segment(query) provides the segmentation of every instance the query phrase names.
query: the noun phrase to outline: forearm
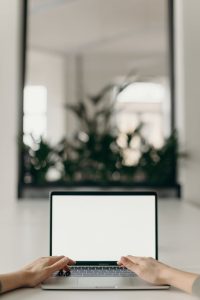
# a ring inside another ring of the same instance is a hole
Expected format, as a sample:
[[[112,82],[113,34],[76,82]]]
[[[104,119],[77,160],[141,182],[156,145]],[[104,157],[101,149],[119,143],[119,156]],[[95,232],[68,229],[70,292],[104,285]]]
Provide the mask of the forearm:
[[[8,274],[0,275],[0,293],[2,293],[18,288],[26,285],[25,278],[25,274],[24,276],[23,272],[15,272]]]
[[[165,275],[166,283],[179,289],[184,291],[188,293],[192,293],[192,287],[194,282],[197,278],[199,275],[197,274],[186,272],[173,268],[172,269],[171,267],[166,270]]]

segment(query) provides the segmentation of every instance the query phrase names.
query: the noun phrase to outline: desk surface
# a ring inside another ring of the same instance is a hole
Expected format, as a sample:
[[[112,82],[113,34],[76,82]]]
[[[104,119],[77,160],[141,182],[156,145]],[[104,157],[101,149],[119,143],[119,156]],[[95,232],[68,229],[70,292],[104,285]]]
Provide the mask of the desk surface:
[[[0,259],[0,273],[13,271],[38,257],[48,255],[49,239],[49,209],[47,200],[33,200],[11,201],[1,200],[0,219],[1,252]],[[186,270],[200,273],[200,239],[196,238],[200,227],[200,209],[192,206],[179,200],[159,200],[158,206],[159,242],[159,259],[166,263]],[[11,292],[0,297],[3,299],[13,299],[17,300],[28,299],[55,299],[59,296],[59,299],[75,300],[105,299],[114,300],[123,299],[160,299],[164,300],[174,299],[181,300],[194,298],[172,288],[166,291],[70,291],[44,291],[39,288],[34,289],[22,289]]]

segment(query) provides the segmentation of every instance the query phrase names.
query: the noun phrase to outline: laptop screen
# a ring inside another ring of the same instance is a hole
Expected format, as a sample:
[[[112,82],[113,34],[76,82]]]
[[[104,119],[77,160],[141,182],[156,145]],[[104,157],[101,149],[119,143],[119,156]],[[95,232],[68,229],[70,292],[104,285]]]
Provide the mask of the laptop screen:
[[[153,194],[148,195],[142,194],[118,194],[52,194],[51,213],[51,255],[65,255],[77,261],[117,261],[122,256],[128,255],[143,256],[150,256],[156,258],[156,196]]]

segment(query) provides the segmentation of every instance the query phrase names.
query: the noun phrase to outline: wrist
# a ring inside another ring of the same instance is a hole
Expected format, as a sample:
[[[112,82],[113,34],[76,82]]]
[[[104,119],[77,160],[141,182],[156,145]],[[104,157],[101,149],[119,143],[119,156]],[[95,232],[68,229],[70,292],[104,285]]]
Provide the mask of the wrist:
[[[191,273],[179,270],[175,268],[169,267],[165,271],[165,280],[166,284],[173,286],[184,291],[188,293],[192,293],[192,288],[194,283],[198,276],[198,274]]]
[[[173,280],[173,268],[169,266],[165,265],[163,265],[161,270],[160,273],[160,277],[159,275],[161,283],[164,284],[171,285],[171,283]]]
[[[21,270],[17,272],[19,287],[25,287],[29,286],[29,277],[30,277],[28,273],[29,272],[23,271],[25,270]]]
[[[173,268],[167,266],[167,267],[164,268],[163,273],[163,277],[165,284],[171,285],[173,280],[174,275],[174,271]]]
[[[25,286],[26,286],[26,277],[23,271],[16,271],[16,272],[5,274],[0,275],[1,289],[1,293],[2,293],[15,289]]]

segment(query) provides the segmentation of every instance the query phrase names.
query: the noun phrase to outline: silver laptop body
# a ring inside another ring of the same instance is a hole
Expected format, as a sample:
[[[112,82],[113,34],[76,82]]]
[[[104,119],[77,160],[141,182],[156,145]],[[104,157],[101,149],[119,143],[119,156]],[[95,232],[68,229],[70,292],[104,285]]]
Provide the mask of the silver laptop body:
[[[167,285],[157,286],[149,284],[142,280],[135,274],[124,268],[118,266],[117,263],[121,256],[131,254],[137,256],[144,256],[158,258],[157,221],[157,195],[153,192],[52,192],[50,196],[50,255],[65,255],[75,260],[77,264],[70,268],[70,272],[61,271],[56,273],[42,284],[42,289],[85,290],[112,290],[165,289],[170,288]]]

